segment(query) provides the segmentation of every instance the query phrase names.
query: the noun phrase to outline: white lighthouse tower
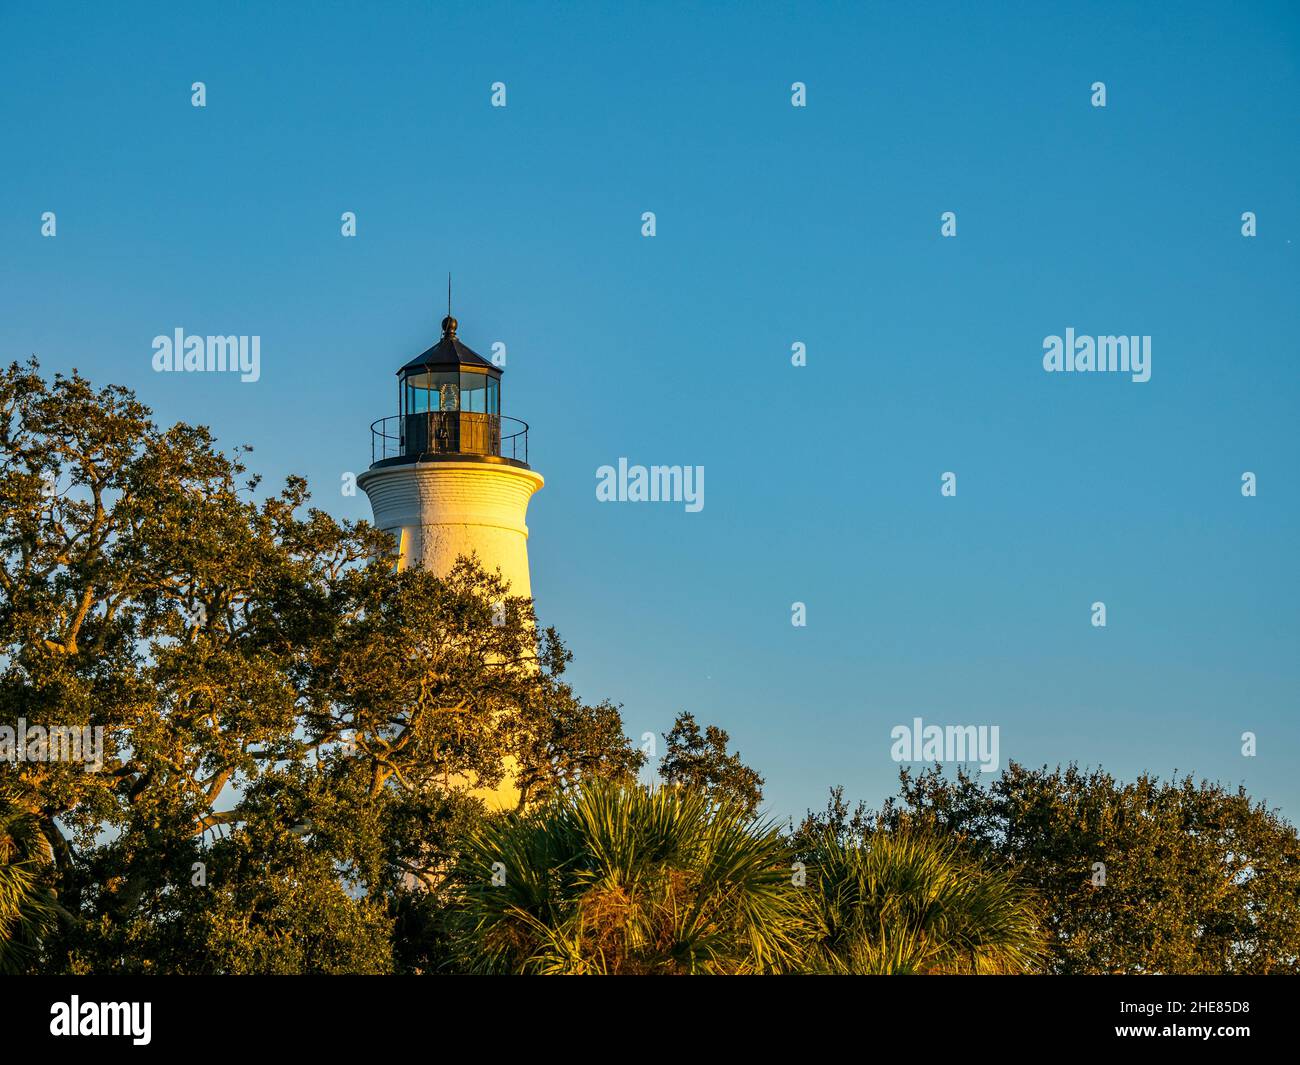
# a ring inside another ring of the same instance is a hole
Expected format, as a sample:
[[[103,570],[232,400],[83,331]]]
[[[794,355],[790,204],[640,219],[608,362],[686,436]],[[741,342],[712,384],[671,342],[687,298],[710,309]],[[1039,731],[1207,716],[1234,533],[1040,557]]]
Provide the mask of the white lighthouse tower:
[[[396,539],[400,568],[419,562],[438,575],[446,574],[459,556],[475,554],[489,572],[499,569],[513,595],[531,597],[525,516],[530,498],[545,482],[528,464],[527,424],[501,415],[501,369],[468,348],[457,338],[457,320],[449,315],[443,320],[441,340],[398,370],[399,413],[372,424],[372,465],[357,481],[371,501],[376,526]]]

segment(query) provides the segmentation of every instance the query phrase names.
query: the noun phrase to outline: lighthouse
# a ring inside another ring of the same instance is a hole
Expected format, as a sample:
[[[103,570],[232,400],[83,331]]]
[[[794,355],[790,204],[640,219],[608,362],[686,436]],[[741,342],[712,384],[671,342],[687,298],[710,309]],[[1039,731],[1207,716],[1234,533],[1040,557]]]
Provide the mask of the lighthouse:
[[[528,464],[528,424],[501,415],[501,369],[466,346],[457,336],[458,321],[449,314],[442,322],[442,334],[437,343],[398,369],[398,413],[372,423],[372,464],[356,481],[370,499],[376,526],[394,536],[400,568],[420,564],[439,576],[447,574],[459,556],[476,555],[488,572],[499,570],[513,596],[531,597],[526,518],[528,502],[545,481]]]

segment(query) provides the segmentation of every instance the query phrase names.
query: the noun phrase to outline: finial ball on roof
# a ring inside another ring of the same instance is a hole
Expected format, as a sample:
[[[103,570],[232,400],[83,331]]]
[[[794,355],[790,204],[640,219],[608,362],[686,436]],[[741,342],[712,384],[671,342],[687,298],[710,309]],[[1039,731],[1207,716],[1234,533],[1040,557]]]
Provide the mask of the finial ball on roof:
[[[455,336],[457,330],[458,324],[457,320],[449,315],[443,319],[441,324],[444,335],[451,336]]]

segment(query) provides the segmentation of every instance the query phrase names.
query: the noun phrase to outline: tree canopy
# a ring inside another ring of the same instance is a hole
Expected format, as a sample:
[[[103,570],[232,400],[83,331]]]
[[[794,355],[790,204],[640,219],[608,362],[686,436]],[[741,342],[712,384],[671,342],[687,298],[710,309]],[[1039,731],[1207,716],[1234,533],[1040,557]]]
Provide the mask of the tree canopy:
[[[103,768],[46,759],[0,763],[0,794],[15,817],[46,840],[36,856],[57,905],[58,930],[45,940],[46,969],[183,971],[384,971],[421,962],[391,947],[394,924],[410,927],[435,900],[456,836],[484,810],[475,792],[498,785],[508,765],[517,767],[522,802],[539,801],[587,776],[632,777],[643,760],[623,734],[616,706],[586,706],[560,678],[571,656],[553,630],[539,626],[530,600],[512,597],[498,576],[465,559],[446,577],[391,565],[389,539],[364,523],[340,522],[310,505],[306,484],[295,477],[271,495],[200,426],[158,427],[128,389],[97,388],[75,373],[46,382],[32,363],[9,367],[0,382],[0,725],[103,729]]]
[[[341,522],[311,505],[305,481],[294,477],[272,493],[201,426],[159,427],[130,391],[59,374],[47,382],[34,362],[0,371],[0,737],[15,755],[0,757],[0,971],[57,973],[660,972],[844,972],[1271,973],[1300,971],[1300,847],[1294,827],[1241,791],[1187,779],[1120,782],[1100,770],[1009,767],[989,784],[963,771],[902,772],[900,792],[875,812],[833,790],[827,807],[785,837],[757,815],[765,780],[730,748],[728,733],[683,712],[667,734],[658,792],[635,783],[646,757],[627,740],[617,704],[586,704],[563,678],[571,654],[532,606],[471,557],[442,575],[394,566],[391,539],[365,523]],[[509,775],[519,793],[516,810],[490,813],[481,797]],[[95,738],[77,757],[55,757],[54,729]]]
[[[726,731],[715,725],[708,725],[702,733],[692,713],[684,712],[677,717],[671,730],[665,734],[666,750],[658,768],[659,775],[666,783],[702,791],[712,797],[731,801],[752,815],[761,803],[763,778],[743,762],[738,752],[728,752],[730,737]]]
[[[806,847],[828,828],[841,839],[863,837],[878,826],[892,831],[919,826],[959,841],[973,858],[1008,869],[1046,903],[1047,971],[1065,974],[1114,973],[1294,973],[1300,970],[1300,843],[1293,825],[1240,790],[1186,777],[1165,782],[1145,773],[1127,784],[1100,770],[1075,766],[1031,769],[1013,762],[989,784],[965,770],[947,773],[938,765],[922,772],[900,771],[900,791],[873,814],[861,804],[851,810],[837,788],[824,814],[810,815],[795,835],[796,848]]]

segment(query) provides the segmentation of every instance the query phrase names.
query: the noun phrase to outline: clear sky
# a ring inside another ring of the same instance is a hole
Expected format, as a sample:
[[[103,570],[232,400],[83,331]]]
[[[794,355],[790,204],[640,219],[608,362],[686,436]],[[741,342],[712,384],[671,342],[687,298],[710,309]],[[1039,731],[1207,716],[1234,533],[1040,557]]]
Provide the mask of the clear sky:
[[[587,698],[622,701],[628,733],[665,732],[680,709],[727,728],[745,760],[767,776],[767,810],[782,818],[822,804],[829,784],[876,804],[896,788],[889,730],[899,723],[998,725],[1002,761],[1098,764],[1122,777],[1184,770],[1236,785],[1300,818],[1300,629],[1297,338],[1300,334],[1300,17],[1294,4],[1182,5],[1019,5],[707,4],[247,4],[2,6],[0,10],[0,354],[131,386],[162,420],[207,423],[225,445],[254,444],[251,464],[271,481],[306,474],[318,504],[340,517],[369,517],[367,498],[340,494],[341,477],[369,464],[369,422],[394,411],[396,367],[434,342],[451,270],[461,338],[481,353],[506,343],[503,410],[532,424],[531,459],[548,483],[529,509],[531,573],[540,614],[574,649],[573,681]],[[151,339],[174,331],[261,336],[261,380],[153,372]],[[1151,336],[1152,379],[1044,372],[1043,339],[1066,332]],[[596,468],[618,462],[704,466],[705,507],[596,501]],[[342,212],[357,213],[357,237],[340,236]],[[957,213],[957,237],[940,236],[942,212]],[[957,473],[957,497],[939,495],[944,471]],[[1241,756],[1242,732],[1258,734],[1257,756]],[[1242,472],[1258,475],[1258,496],[1242,497]],[[207,107],[191,107],[192,82],[206,83]],[[40,236],[45,211],[56,212],[57,237]],[[1258,236],[1241,236],[1244,211],[1256,213]],[[793,82],[805,82],[807,107],[791,106]],[[507,107],[489,105],[496,81],[506,83]],[[806,603],[807,627],[791,625],[793,602]],[[791,366],[793,343],[807,344],[807,366]],[[1106,83],[1106,107],[1091,106],[1093,82]],[[1106,603],[1107,627],[1092,626],[1093,602]]]

